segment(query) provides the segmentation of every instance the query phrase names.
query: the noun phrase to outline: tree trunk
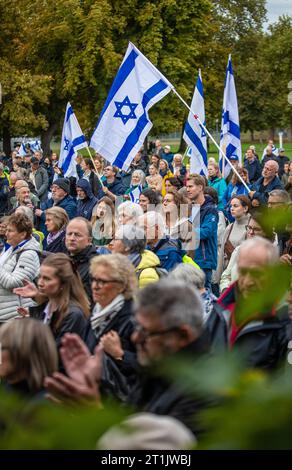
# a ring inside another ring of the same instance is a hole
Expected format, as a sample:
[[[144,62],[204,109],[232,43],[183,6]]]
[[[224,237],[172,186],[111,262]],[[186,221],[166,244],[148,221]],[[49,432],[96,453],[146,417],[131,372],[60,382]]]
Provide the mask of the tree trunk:
[[[57,123],[53,123],[49,125],[50,126],[46,130],[41,132],[41,142],[44,156],[45,155],[50,155],[50,151],[51,151],[50,147],[50,143],[58,127],[58,125]]]
[[[187,146],[185,140],[184,142],[183,135],[184,131],[185,123],[187,116],[186,111],[184,114],[184,118],[182,123],[181,132],[180,142],[178,151],[179,153],[184,154],[185,151]]]
[[[250,134],[251,142],[254,142],[254,130],[250,130]]]
[[[3,150],[6,156],[10,156],[11,150],[11,135],[10,130],[9,128],[4,126],[3,129]]]

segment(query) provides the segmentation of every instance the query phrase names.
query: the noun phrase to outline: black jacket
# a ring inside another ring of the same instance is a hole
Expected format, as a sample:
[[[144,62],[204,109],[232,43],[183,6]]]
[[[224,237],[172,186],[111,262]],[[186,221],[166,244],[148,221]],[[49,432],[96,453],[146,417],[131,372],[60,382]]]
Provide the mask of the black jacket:
[[[247,367],[252,368],[261,368],[266,370],[270,370],[274,369],[284,361],[287,354],[287,348],[289,339],[288,334],[288,330],[291,324],[288,314],[288,306],[285,305],[273,313],[268,312],[265,316],[256,321],[251,321],[244,326],[238,333],[233,344],[234,351],[239,351],[242,358]],[[230,315],[234,315],[235,308],[237,300],[237,283],[234,283],[224,292],[218,300],[219,305],[225,310],[224,315],[229,326],[230,320]]]
[[[116,331],[120,337],[123,349],[125,353],[123,360],[118,363],[122,366],[121,369],[125,372],[129,369],[136,368],[136,361],[134,356],[133,358],[133,352],[135,356],[136,349],[134,345],[131,341],[131,336],[134,330],[134,326],[132,308],[132,300],[126,300],[121,310],[111,319],[105,322],[103,326],[97,332],[93,332],[89,324],[87,331],[86,344],[93,353],[95,347],[99,342],[102,336],[112,330]]]
[[[183,384],[179,383],[171,382],[161,376],[160,367],[157,367],[156,372],[145,368],[143,371],[142,381],[132,390],[128,400],[129,404],[137,407],[141,410],[155,414],[172,416],[185,424],[197,437],[202,431],[202,427],[196,418],[198,414],[211,403],[206,397],[197,396],[193,393],[191,394],[183,389]],[[209,350],[209,346],[208,335],[204,333],[198,339],[177,353],[162,361],[171,361],[186,357],[194,359],[198,358],[204,354],[208,354]]]
[[[126,300],[120,311],[111,319],[107,321],[94,333],[89,320],[86,337],[86,343],[92,354],[96,346],[99,342],[102,336],[112,330],[117,332],[121,340],[124,355],[122,360],[116,360],[105,353],[103,357],[103,365],[101,381],[101,394],[113,396],[121,401],[125,401],[129,393],[130,386],[135,382],[138,368],[135,345],[131,341],[131,336],[134,330],[134,326],[132,308],[132,300]]]
[[[285,310],[276,317],[270,318],[263,321],[255,321],[248,324],[242,329],[238,335],[234,344],[234,351],[239,350],[241,354],[245,359],[248,367],[265,369],[266,370],[272,370],[281,365],[286,360],[289,337],[288,337],[289,325],[292,323],[288,316],[288,307],[286,313]]]
[[[54,241],[49,244],[47,244],[47,238],[45,239],[44,246],[44,250],[51,253],[63,253],[68,254],[68,252],[65,245],[65,228],[58,236]]]
[[[66,332],[75,333],[80,336],[83,341],[85,338],[88,321],[80,307],[74,304],[69,304],[69,313],[65,317],[60,327],[56,330],[52,330],[54,336],[56,341],[57,347],[59,348],[61,344],[61,339]],[[42,321],[45,317],[44,311],[46,307],[47,303],[29,308],[29,310],[31,317],[38,319]],[[50,325],[51,327],[52,321]]]
[[[75,255],[70,255],[70,257],[73,261],[79,273],[84,287],[90,301],[93,306],[92,298],[91,289],[90,275],[89,274],[90,262],[93,257],[98,255],[96,249],[93,245],[89,245],[83,250]]]

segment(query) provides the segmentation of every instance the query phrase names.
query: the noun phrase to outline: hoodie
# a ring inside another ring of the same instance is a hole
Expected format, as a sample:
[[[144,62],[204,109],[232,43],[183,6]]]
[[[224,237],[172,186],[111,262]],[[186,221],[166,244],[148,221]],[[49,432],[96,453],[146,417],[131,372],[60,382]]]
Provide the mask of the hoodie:
[[[82,178],[78,181],[76,186],[82,189],[86,194],[86,198],[82,200],[80,198],[77,202],[77,212],[76,217],[80,216],[85,218],[88,220],[90,220],[92,216],[92,211],[95,205],[97,204],[98,200],[94,195],[92,191],[91,186],[88,180]]]

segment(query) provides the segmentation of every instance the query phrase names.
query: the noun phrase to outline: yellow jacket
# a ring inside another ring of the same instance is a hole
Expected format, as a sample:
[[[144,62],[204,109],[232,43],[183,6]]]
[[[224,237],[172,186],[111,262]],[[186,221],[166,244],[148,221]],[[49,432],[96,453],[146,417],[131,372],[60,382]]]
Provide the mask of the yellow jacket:
[[[156,254],[146,249],[142,254],[141,260],[139,265],[134,269],[138,276],[138,282],[139,288],[143,288],[150,283],[159,281],[159,275],[154,267],[160,267],[160,261]]]

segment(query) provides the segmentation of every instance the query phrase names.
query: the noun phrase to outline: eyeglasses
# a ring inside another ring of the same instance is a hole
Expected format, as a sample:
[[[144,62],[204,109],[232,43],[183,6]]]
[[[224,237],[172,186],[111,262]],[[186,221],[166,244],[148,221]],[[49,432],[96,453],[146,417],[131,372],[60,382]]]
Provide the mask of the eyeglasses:
[[[245,227],[246,231],[253,233],[262,233],[262,232],[261,228],[251,227],[253,226],[247,225]]]
[[[123,282],[119,280],[115,280],[109,279],[111,280],[106,280],[98,278],[92,277],[91,275],[90,280],[91,284],[92,283],[94,282],[100,286],[102,287],[109,283],[121,283]]]
[[[134,329],[137,334],[139,335],[140,339],[139,343],[144,343],[147,339],[152,337],[164,335],[178,330],[178,327],[172,327],[168,329],[155,332],[149,332],[143,328],[140,324],[136,323],[134,325]]]

